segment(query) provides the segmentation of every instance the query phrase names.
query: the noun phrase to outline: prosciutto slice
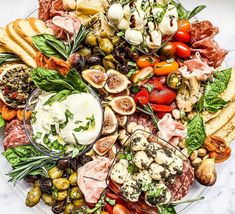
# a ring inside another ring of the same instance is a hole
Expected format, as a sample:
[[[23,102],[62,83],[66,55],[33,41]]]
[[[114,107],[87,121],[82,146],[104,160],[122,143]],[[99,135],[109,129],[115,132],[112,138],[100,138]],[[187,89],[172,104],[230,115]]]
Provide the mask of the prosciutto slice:
[[[179,140],[185,138],[187,133],[186,127],[182,124],[176,121],[172,118],[171,114],[168,113],[164,115],[164,116],[158,123],[159,133],[159,137],[168,142],[172,145],[175,146],[177,146],[179,142]]]
[[[102,193],[107,186],[106,182],[106,178],[108,174],[109,169],[111,165],[111,163],[109,159],[104,157],[99,157],[99,158],[88,163],[78,169],[78,185],[83,194],[87,203],[97,203]]]

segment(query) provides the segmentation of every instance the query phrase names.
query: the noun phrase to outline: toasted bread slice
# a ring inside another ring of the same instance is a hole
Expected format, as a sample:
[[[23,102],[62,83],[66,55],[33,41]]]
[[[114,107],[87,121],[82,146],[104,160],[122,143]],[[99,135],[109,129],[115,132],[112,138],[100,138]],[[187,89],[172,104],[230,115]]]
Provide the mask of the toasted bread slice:
[[[17,33],[22,37],[30,44],[33,46],[33,42],[31,37],[36,35],[37,33],[34,31],[29,22],[27,19],[17,19],[14,23],[14,28]]]
[[[14,29],[14,24],[13,22],[11,23],[6,26],[6,30],[10,38],[20,45],[24,50],[34,58],[36,57],[36,50],[20,36]]]
[[[32,57],[20,46],[13,40],[9,37],[5,29],[4,28],[0,28],[0,45],[1,45],[5,48],[7,48],[10,52],[14,53],[20,57],[24,63],[32,67],[36,67],[36,63],[33,57]]]
[[[0,45],[0,53],[10,53],[10,51],[4,47],[5,46]]]
[[[30,24],[30,25],[34,31],[38,34],[42,34],[46,32],[47,32],[48,29],[45,23],[46,22],[44,22],[41,20],[34,17],[29,17],[28,20]]]
[[[220,97],[226,101],[230,101],[234,100],[235,96],[235,68],[233,68],[231,73],[231,77],[227,87],[225,91],[222,93]]]

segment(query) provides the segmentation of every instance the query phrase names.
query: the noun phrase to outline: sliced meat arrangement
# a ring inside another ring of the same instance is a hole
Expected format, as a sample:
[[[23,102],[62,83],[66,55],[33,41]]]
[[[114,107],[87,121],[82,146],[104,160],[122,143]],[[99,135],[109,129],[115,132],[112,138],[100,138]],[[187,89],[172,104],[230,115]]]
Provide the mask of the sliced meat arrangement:
[[[24,130],[22,122],[18,120],[13,120],[8,124],[7,125],[5,129],[5,138],[3,142],[4,148],[5,150],[11,147],[13,147],[21,145],[30,144],[29,140],[28,140]]]
[[[108,174],[109,169],[111,165],[109,158],[101,157],[88,163],[78,169],[78,185],[83,194],[87,203],[96,203],[99,199],[102,193],[107,186],[106,182],[106,178]]]
[[[217,43],[214,39],[214,35],[218,34],[219,30],[218,28],[213,26],[211,22],[207,21],[200,21],[202,22],[198,22],[192,23],[191,34],[191,40],[192,46],[194,53],[199,52],[204,60],[208,63],[209,66],[218,67],[221,65],[224,59],[228,52],[226,50],[219,48],[218,44]]]

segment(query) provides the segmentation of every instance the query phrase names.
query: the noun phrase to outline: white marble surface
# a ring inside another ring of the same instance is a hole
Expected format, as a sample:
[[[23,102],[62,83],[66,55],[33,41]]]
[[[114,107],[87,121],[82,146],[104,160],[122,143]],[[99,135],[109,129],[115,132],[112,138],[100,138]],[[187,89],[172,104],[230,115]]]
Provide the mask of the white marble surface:
[[[218,175],[217,183],[205,194],[205,200],[196,203],[187,210],[184,214],[235,214],[235,145],[233,145],[233,155],[223,166],[222,173]],[[182,0],[183,4],[189,9],[196,5],[203,4],[209,6],[197,17],[200,19],[210,19],[214,24],[220,28],[220,34],[216,37],[221,46],[231,51],[235,49],[235,0],[203,0],[205,1],[197,0]],[[0,175],[0,214],[30,214],[35,213],[40,214],[41,212],[25,207],[23,198],[18,195],[12,185],[12,184],[7,183],[7,177],[3,175]],[[7,23],[16,18],[23,17],[32,12],[37,6],[37,0],[0,0],[0,26],[3,26]],[[230,66],[235,65],[235,51],[230,53],[229,64]],[[0,166],[1,168],[1,161]]]

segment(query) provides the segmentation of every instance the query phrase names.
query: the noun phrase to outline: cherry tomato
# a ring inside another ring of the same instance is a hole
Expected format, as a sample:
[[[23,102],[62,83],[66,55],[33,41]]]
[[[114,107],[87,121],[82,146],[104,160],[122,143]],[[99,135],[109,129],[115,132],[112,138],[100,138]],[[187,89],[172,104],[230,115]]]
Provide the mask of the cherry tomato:
[[[165,105],[151,104],[153,111],[158,112],[172,112],[174,110],[174,106],[170,105]]]
[[[131,214],[131,211],[130,211],[125,207],[119,204],[116,204],[113,209],[113,214]]]
[[[173,90],[167,87],[163,88],[165,89],[158,91],[160,90],[155,90],[150,93],[149,100],[150,103],[162,105],[169,105],[176,99],[176,95],[177,95],[176,91]]]
[[[185,31],[179,30],[175,33],[174,37],[177,41],[185,43],[190,43],[191,39],[191,37],[190,33]]]
[[[139,83],[139,82],[144,80],[148,78],[149,77],[150,77],[154,74],[153,72],[153,68],[149,66],[149,67],[142,68],[142,69],[138,71],[133,75],[133,80],[132,78],[133,83],[137,83],[135,84]]]
[[[141,103],[139,104],[144,105],[148,104],[149,100],[149,93],[147,89],[143,89],[135,95],[134,99],[136,103]]]
[[[176,48],[174,44],[171,42],[169,42],[161,48],[159,52],[160,58],[164,60],[170,59],[170,58],[174,57],[176,52]]]
[[[137,65],[139,68],[143,68],[151,66],[152,68],[154,65],[154,64],[160,61],[159,58],[158,58],[151,56],[145,55],[143,55],[139,57],[137,61]]]
[[[191,24],[189,20],[179,20],[178,23],[179,30],[185,31],[189,31],[191,27]]]
[[[113,212],[113,206],[107,203],[105,205],[105,210],[110,214],[114,213]]]
[[[179,67],[178,63],[175,61],[163,61],[159,63],[157,63],[154,67],[154,73],[157,75],[167,75],[172,72],[177,71]]]
[[[185,44],[181,42],[174,42],[174,43],[176,47],[176,55],[181,58],[184,59],[188,58],[188,56],[189,58],[191,54],[191,50],[190,47]]]

